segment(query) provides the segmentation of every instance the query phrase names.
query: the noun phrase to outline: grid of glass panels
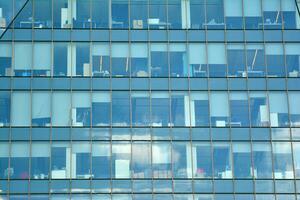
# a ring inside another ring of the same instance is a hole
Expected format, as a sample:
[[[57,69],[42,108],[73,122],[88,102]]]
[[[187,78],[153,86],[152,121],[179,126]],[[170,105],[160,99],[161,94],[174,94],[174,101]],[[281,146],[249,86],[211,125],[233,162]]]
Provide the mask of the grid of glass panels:
[[[26,42],[17,42],[13,44],[7,42],[1,43],[0,58],[0,76],[43,77],[47,76],[62,77],[66,76],[81,77],[182,77],[238,77],[242,78],[247,77],[300,77],[300,44],[294,43],[288,43],[284,44],[276,43],[268,43],[264,44],[258,43],[229,43],[225,44],[219,43],[146,43],[142,42],[138,43],[96,42],[95,43],[79,42],[68,43],[64,42],[36,42],[32,43]]]
[[[103,91],[95,91],[91,92],[83,91],[75,91],[71,92],[61,91],[34,91],[30,92],[26,91],[18,91],[10,92],[0,91],[1,110],[0,115],[0,123],[1,127],[18,126],[49,127],[53,126],[94,127],[204,127],[300,127],[300,112],[299,108],[300,96],[299,91],[290,91],[287,93],[283,91],[271,91],[267,92],[263,91],[211,91],[207,92],[203,91],[173,91],[169,92],[163,91],[113,91],[109,92]]]
[[[0,199],[50,199],[153,200],[300,200],[300,50],[298,30],[300,26],[299,9],[293,0],[54,0],[0,0]]]
[[[97,29],[101,28],[132,29],[236,29],[299,29],[300,23],[295,0],[129,0],[53,0],[30,0],[26,5],[23,12],[16,18],[13,24],[14,28],[62,28]],[[13,12],[18,14],[19,8],[27,1],[23,0],[17,0],[11,1],[1,0],[0,3],[0,27],[7,27],[13,16]]]

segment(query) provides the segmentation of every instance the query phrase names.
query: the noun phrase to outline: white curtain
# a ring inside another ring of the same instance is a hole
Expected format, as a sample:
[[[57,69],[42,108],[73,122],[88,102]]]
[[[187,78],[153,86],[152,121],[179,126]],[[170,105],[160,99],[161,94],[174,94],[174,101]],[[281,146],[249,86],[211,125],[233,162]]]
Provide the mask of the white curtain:
[[[108,92],[95,92],[91,95],[93,95],[92,98],[92,102],[111,102],[111,94]]]
[[[79,107],[83,108],[87,108],[91,107],[91,102],[90,93],[88,92],[73,92],[72,95],[72,107],[78,108]]]
[[[225,16],[234,17],[242,17],[242,6],[243,8],[242,0],[224,0],[225,8]]]
[[[142,43],[134,43],[136,44],[131,44],[131,57],[138,58],[147,58],[148,56],[148,48],[146,43],[140,44]]]
[[[30,117],[31,115],[31,96],[29,92],[14,92],[12,95],[12,112],[11,110],[12,118],[12,125],[15,126],[29,126],[31,123]]]
[[[210,96],[210,106],[211,116],[216,117],[224,117],[229,116],[229,115],[228,96],[226,92],[212,92]]]
[[[208,64],[226,64],[225,48],[224,44],[208,44]]]
[[[12,143],[11,146],[11,157],[29,157],[30,154],[28,153],[30,152],[29,147],[29,143]]]
[[[29,70],[31,69],[32,61],[32,44],[30,43],[15,43],[14,52],[15,55],[13,56],[15,57],[14,62],[14,69],[21,70]]]
[[[189,44],[189,64],[206,64],[206,48],[205,44]]]
[[[281,10],[284,11],[295,11],[296,9],[295,0],[281,0]]]
[[[167,49],[168,49],[166,44],[151,44],[151,51],[155,51],[153,52],[158,51],[167,51]]]
[[[286,44],[285,47],[285,51],[286,55],[299,55],[300,57],[300,44]]]
[[[251,152],[250,143],[233,143],[232,148],[233,153],[249,153]]]
[[[112,57],[118,57],[120,58],[125,57],[125,58],[129,56],[129,48],[128,44],[118,43],[116,44],[112,44]]]
[[[280,11],[280,0],[262,0],[263,6],[263,11]],[[284,1],[286,0],[282,0]]]
[[[249,17],[257,17],[262,16],[261,5],[261,0],[244,0],[244,16]]]
[[[52,124],[55,126],[64,126],[69,125],[70,120],[71,104],[70,93],[56,92],[57,93],[53,93],[53,97],[52,114]]]
[[[266,44],[265,51],[266,51],[266,55],[283,55],[283,45],[279,44]]]
[[[92,156],[110,156],[110,144],[106,143],[93,143],[92,148]]]
[[[90,153],[91,151],[91,144],[86,142],[82,142],[84,143],[73,143],[72,146],[72,153]]]
[[[51,94],[48,92],[34,92],[33,94],[32,105],[33,109],[32,110],[32,119],[37,118],[43,118],[50,117],[50,107]]]
[[[92,55],[105,56],[109,56],[110,54],[110,48],[108,43],[101,44],[95,43],[94,45],[93,43],[92,51]]]
[[[50,157],[50,144],[48,143],[32,143],[32,147],[31,154],[32,157]]]
[[[51,54],[52,56],[51,49],[51,44],[49,43],[35,43],[34,46],[34,60],[33,69],[40,70],[51,70]]]
[[[287,113],[287,98],[286,93],[276,92],[270,92],[269,97],[270,112],[273,113]]]

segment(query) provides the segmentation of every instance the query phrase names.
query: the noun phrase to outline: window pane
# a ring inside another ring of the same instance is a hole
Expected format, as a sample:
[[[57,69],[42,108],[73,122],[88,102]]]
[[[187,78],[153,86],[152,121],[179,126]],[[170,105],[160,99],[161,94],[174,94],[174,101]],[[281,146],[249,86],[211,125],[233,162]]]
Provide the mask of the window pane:
[[[94,92],[92,98],[92,120],[93,126],[109,126],[109,125],[111,121],[111,96],[109,93],[105,92]]]
[[[149,0],[149,7],[150,5],[149,11],[149,15],[148,24],[150,29],[165,29],[169,27],[169,25],[167,22],[167,4],[166,0]]]
[[[299,70],[300,72],[300,45],[296,44],[287,44],[285,45],[286,63],[287,73],[288,77],[299,77],[300,75]]]
[[[191,119],[191,125],[194,126],[208,126],[209,124],[209,107],[208,94],[205,92],[198,93],[194,92],[195,93],[191,93],[190,105]]]
[[[294,1],[292,0],[283,0],[285,1],[281,1],[281,9],[282,11],[284,28],[287,29],[299,29],[300,25],[299,15],[297,13],[297,8]]]
[[[167,7],[168,13],[168,23],[170,24],[170,28],[175,29],[179,29],[184,28],[186,27],[186,23],[185,16],[186,16],[185,1],[183,0],[168,0],[168,9]]]
[[[226,24],[227,29],[241,29],[243,26],[243,19],[242,15],[243,11],[242,12],[243,6],[243,1],[241,0],[225,0],[224,2],[225,6],[225,10]]]
[[[31,106],[31,100],[30,93],[26,92],[16,92],[12,93],[12,109],[11,113],[12,117],[11,122],[13,126],[30,126]],[[22,99],[22,101],[19,100]]]
[[[71,96],[69,93],[55,92],[53,93],[52,106],[52,125],[55,126],[66,126],[70,125],[70,121],[71,105]]]
[[[91,2],[92,6],[91,10],[92,22],[92,27],[95,28],[109,28],[109,0],[92,0]]]
[[[294,142],[293,145],[293,155],[295,173],[296,178],[299,178],[300,176],[300,143],[296,142],[298,143]]]
[[[32,115],[31,113],[32,121],[32,126],[50,126],[51,120],[51,113],[50,109],[51,105],[51,94],[47,92],[34,92],[32,95]]]
[[[265,93],[263,92],[251,92],[249,96],[250,98],[250,106],[251,118],[251,122],[252,126],[269,126],[269,112],[267,98]]]
[[[34,142],[36,143],[32,143],[31,148],[31,178],[36,179],[47,179],[49,178],[49,174],[50,156],[50,144],[48,143],[40,143]]]
[[[112,50],[111,54],[112,58],[112,75],[115,76],[128,76],[129,74],[129,48],[128,44],[112,44]]]
[[[262,28],[262,21],[261,0],[244,0],[243,2],[245,22],[245,28],[248,29],[253,29]]]
[[[240,178],[249,178],[252,176],[253,172],[252,173],[251,158],[251,150],[250,143],[233,143],[232,149],[233,153],[234,171],[234,173],[235,177]]]
[[[29,156],[30,151],[29,149],[30,147],[28,143],[12,143],[11,146],[11,150],[10,169],[10,178],[15,179],[28,179],[29,177]]]
[[[72,68],[72,75],[75,76],[91,76],[90,54],[90,48],[89,44],[85,43],[76,44],[72,45],[72,63],[73,67]]]
[[[11,105],[11,100],[10,93],[8,92],[0,92],[0,127],[7,126],[10,124]]]
[[[70,2],[72,1],[65,0],[62,0],[58,1],[53,1],[53,14],[54,24],[54,28],[71,28],[72,26],[72,20],[73,18],[71,10],[72,6],[68,2],[72,3]],[[74,0],[73,2],[75,2]]]
[[[112,172],[114,176],[112,177],[117,178],[130,178],[131,176],[130,168],[131,162],[131,145],[126,143],[113,143],[112,146]]]
[[[51,149],[51,178],[54,179],[59,179],[70,178],[71,168],[71,148],[69,144],[67,143],[53,143]]]
[[[228,94],[224,92],[211,92],[210,97],[210,110],[211,120],[212,126],[222,127],[224,126],[228,126],[229,111],[228,98]]]
[[[128,0],[112,0],[112,6],[111,4],[112,14],[112,22],[111,27],[114,28],[128,28],[129,21],[128,19],[129,15],[128,11],[129,12]]]
[[[33,47],[34,54],[33,67],[33,76],[50,76],[51,74],[51,61],[52,63],[51,55],[52,57],[51,48],[51,44],[49,43],[35,43]]]
[[[149,126],[150,120],[150,98],[148,93],[144,92],[133,92],[131,95],[132,113],[132,122],[133,126]]]
[[[285,76],[285,65],[283,51],[283,46],[278,44],[267,44],[266,47],[266,56],[267,68],[268,76],[272,76],[279,77]]]
[[[129,126],[130,124],[130,104],[129,93],[127,92],[113,92],[112,95],[112,120],[113,126]]]
[[[147,143],[137,142],[132,144],[132,178],[150,178],[152,177],[151,160],[151,144]]]
[[[136,29],[140,29],[147,28],[148,26],[147,21],[148,23],[148,0],[131,0],[130,3],[130,14],[131,24],[131,28]]]
[[[92,47],[92,58],[93,68],[92,66],[93,72],[92,76],[100,76],[102,77],[106,76],[110,76],[110,48],[109,44],[105,43],[94,43]]]
[[[289,124],[288,113],[287,102],[287,98],[286,93],[278,92],[270,92],[269,95],[270,112],[270,116],[271,126],[275,127],[282,126],[288,126]]]
[[[204,28],[211,29],[223,29],[225,28],[224,19],[224,9],[223,0],[210,0],[209,3],[206,3],[206,16],[207,14],[206,27]]]
[[[226,76],[226,70],[227,72],[226,65],[225,48],[223,44],[208,44],[208,57],[209,71],[209,75],[213,77],[222,77]],[[215,10],[214,12],[216,12]]]
[[[200,29],[204,28],[203,25],[205,22],[205,0],[190,0],[190,12],[191,28],[194,29]]]
[[[190,126],[189,106],[189,97],[187,94],[181,93],[172,93],[171,100],[171,114],[172,126]]]
[[[71,46],[65,43],[54,43],[54,57],[53,75],[56,76],[71,76],[71,57],[70,52],[69,50]]]
[[[172,77],[178,77],[187,76],[188,74],[187,62],[186,45],[182,44],[171,44],[169,47],[170,53],[169,51],[170,67],[170,72]]]
[[[0,76],[11,76],[12,58],[12,47],[10,43],[1,43],[0,54]]]
[[[84,142],[76,142],[72,144],[72,163],[71,161],[72,167],[71,166],[72,172],[72,178],[83,179],[87,179],[91,178],[92,175],[90,174],[91,172],[90,168],[91,158],[91,148],[90,143]]]
[[[272,178],[272,160],[271,147],[269,143],[253,143],[252,149],[253,153],[252,152],[253,160],[253,174],[255,178]]]
[[[48,0],[35,0],[34,3],[34,21],[35,19],[34,27],[37,28],[52,28],[52,2]]]
[[[212,161],[211,156],[212,158],[211,149],[211,145],[208,143],[193,143],[192,151],[193,155],[193,172],[194,178],[201,178],[212,177]]]
[[[14,75],[17,76],[31,76],[32,62],[32,44],[30,43],[16,43],[14,46]]]
[[[73,27],[76,28],[90,28],[91,24],[91,17],[90,13],[91,7],[90,0],[72,0],[72,7],[73,23]]]
[[[75,92],[73,93],[72,94],[72,125],[75,126],[90,126],[91,118],[91,100],[90,93],[84,92]]]
[[[231,161],[232,163],[231,149],[229,144],[223,143],[215,143],[213,146],[213,153],[214,173],[214,177],[223,179],[232,178],[232,166]]]
[[[230,109],[231,117],[231,123],[230,121],[231,126],[249,126],[249,115],[248,108],[249,110],[248,100],[248,96],[246,92],[231,92],[230,97],[230,103],[231,111]]]
[[[280,0],[262,0],[263,11],[264,21],[264,28],[267,29],[281,29],[282,27],[282,18],[280,10]]]
[[[152,126],[170,126],[169,119],[170,108],[169,105],[169,95],[168,93],[158,92],[153,92],[151,95],[151,120]]]
[[[153,178],[171,178],[172,174],[171,172],[172,168],[171,163],[171,147],[169,143],[165,142],[166,143],[154,143],[152,146],[152,164],[153,174]]]
[[[292,158],[291,149],[290,143],[286,142],[285,143],[281,142],[275,142],[274,144],[273,142],[273,146],[274,166],[274,175],[276,179],[291,179],[294,177],[293,168]]]
[[[192,178],[192,166],[191,151],[191,147],[189,143],[184,143],[174,142],[172,145],[172,152],[173,172],[173,177],[176,178]]]
[[[289,92],[289,102],[290,118],[291,126],[300,126],[300,109],[299,105],[300,99],[300,94],[296,92]]]
[[[151,44],[151,76],[154,77],[168,77],[169,73],[168,58],[167,46],[163,44]]]
[[[207,75],[207,68],[206,48],[205,44],[189,44],[188,48],[189,54],[189,73],[191,77],[206,77]]]
[[[146,43],[140,44],[136,43],[132,43],[134,44],[131,44],[131,72],[132,76],[139,77],[147,77],[149,76],[148,63],[148,47]]]
[[[227,51],[228,69],[228,73],[230,76],[237,77],[246,77],[247,75],[246,76],[245,63],[246,65],[245,58],[244,45],[228,45],[227,47]]]
[[[264,49],[262,45],[247,45],[247,49],[246,53],[247,59],[247,66],[248,76],[251,77],[261,77],[265,76],[266,67],[265,66],[265,56]]]
[[[12,171],[9,167],[9,144],[7,143],[0,143],[0,178],[3,179],[7,179],[9,175],[13,172]]]
[[[94,176],[94,178],[110,178],[111,176],[111,145],[108,143],[93,143],[92,146],[92,173]]]

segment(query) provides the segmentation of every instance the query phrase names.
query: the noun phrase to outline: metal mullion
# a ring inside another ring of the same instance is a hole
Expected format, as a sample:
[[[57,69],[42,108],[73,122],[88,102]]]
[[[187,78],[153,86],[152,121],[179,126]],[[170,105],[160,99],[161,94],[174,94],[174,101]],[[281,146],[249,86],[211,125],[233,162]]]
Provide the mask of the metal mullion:
[[[92,139],[93,117],[93,86],[93,80],[92,76],[93,64],[92,56],[93,44],[91,40],[89,42],[89,50],[90,70],[90,78],[89,76],[90,82],[90,92],[89,90],[90,96],[90,121],[89,134],[90,152],[89,159],[90,157],[89,168],[89,172],[90,176],[89,181],[89,190],[90,200],[92,199],[92,182],[93,178],[92,163],[92,148],[93,143]],[[91,1],[90,4],[90,12],[92,9],[92,2],[94,1]],[[89,32],[91,39],[91,29]],[[92,24],[91,26],[90,28],[92,29]],[[92,20],[91,19],[91,24],[92,22]],[[92,16],[91,18],[92,19]]]

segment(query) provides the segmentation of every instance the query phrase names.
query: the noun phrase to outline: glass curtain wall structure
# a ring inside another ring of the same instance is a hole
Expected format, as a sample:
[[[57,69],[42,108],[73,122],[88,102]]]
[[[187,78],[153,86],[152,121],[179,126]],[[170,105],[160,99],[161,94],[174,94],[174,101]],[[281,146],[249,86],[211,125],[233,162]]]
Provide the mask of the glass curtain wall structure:
[[[132,200],[300,200],[300,9],[298,0],[0,0],[0,199],[44,199],[63,200],[67,199]]]

